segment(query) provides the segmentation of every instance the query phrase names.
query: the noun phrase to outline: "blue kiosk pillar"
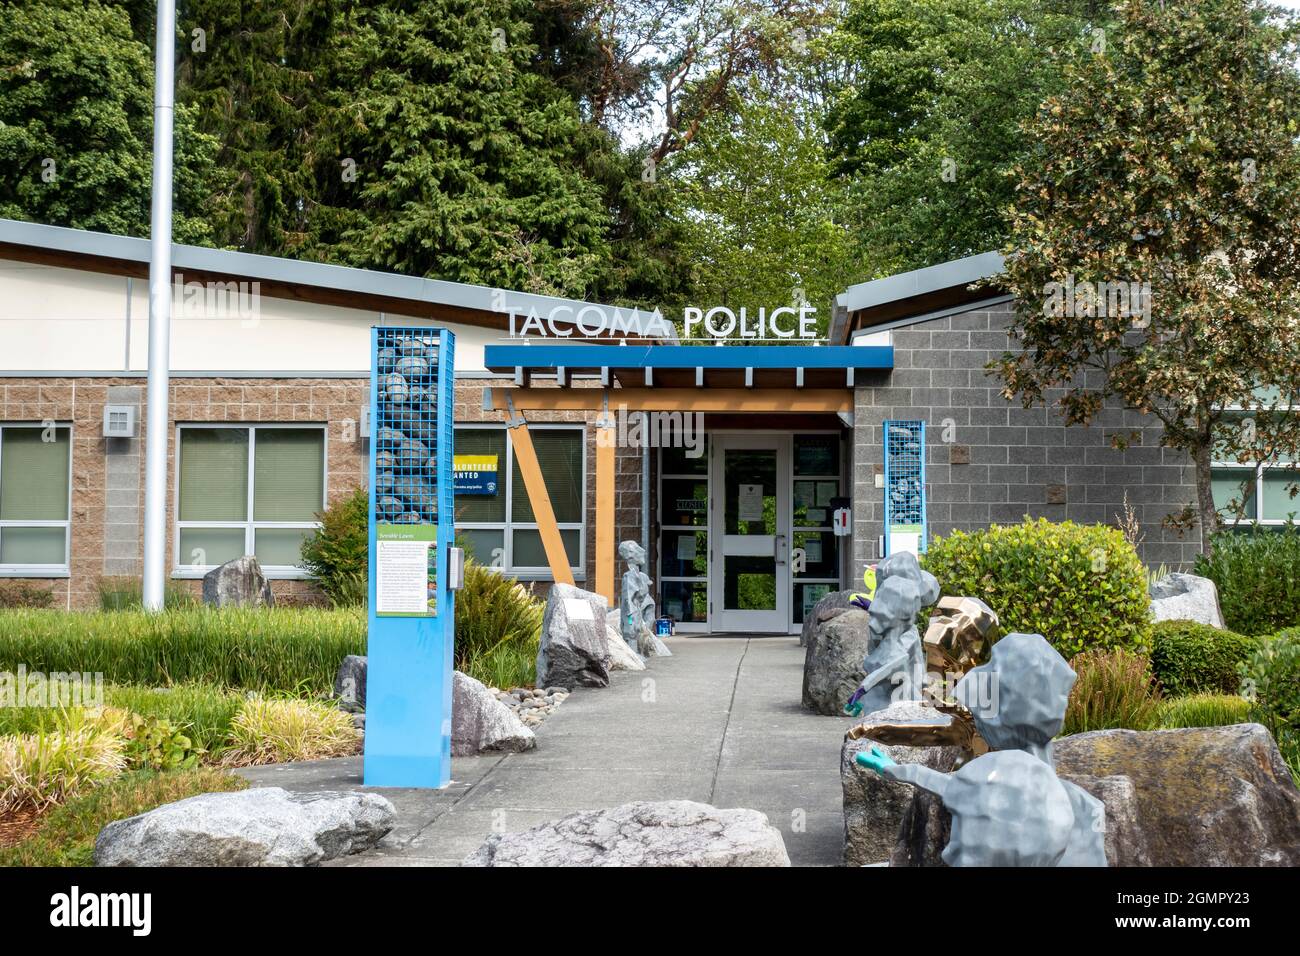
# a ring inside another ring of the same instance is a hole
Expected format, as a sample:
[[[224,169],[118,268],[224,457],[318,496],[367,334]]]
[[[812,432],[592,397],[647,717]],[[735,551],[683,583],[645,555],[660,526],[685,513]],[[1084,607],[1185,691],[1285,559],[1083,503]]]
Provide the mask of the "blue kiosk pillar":
[[[366,786],[439,788],[449,784],[454,624],[454,586],[448,575],[459,563],[453,555],[453,474],[454,336],[449,331],[426,328],[376,327],[371,330],[369,575],[367,713],[363,780]]]

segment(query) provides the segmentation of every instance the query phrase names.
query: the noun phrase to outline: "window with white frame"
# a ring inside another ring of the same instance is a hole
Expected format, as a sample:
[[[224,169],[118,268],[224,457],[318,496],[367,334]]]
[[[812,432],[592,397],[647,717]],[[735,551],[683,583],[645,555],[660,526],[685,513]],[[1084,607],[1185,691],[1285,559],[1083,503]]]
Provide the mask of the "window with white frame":
[[[323,426],[275,425],[241,426],[188,425],[179,427],[177,475],[176,574],[199,574],[243,555],[255,555],[266,572],[281,576],[300,574],[302,541],[318,527],[317,514],[324,508],[326,439]]]
[[[1215,459],[1212,464],[1211,477],[1213,499],[1225,525],[1283,525],[1300,519],[1300,496],[1292,497],[1291,488],[1300,482],[1300,472],[1290,458],[1284,455],[1275,455],[1263,462]],[[1235,409],[1223,428],[1242,428],[1251,422],[1253,416],[1261,413]]]
[[[0,428],[0,573],[26,576],[67,575],[69,570],[71,427],[47,422],[33,425],[5,425]]]
[[[516,576],[550,578],[549,565],[525,485],[514,457],[508,429],[504,427],[457,427],[455,431],[455,455],[497,456],[498,478],[490,494],[483,485],[477,493],[458,493],[455,500],[456,535],[467,546],[474,560]],[[582,427],[529,425],[529,432],[568,558],[576,577],[582,577],[585,560],[586,440]]]
[[[1283,464],[1257,464],[1230,462],[1215,462],[1211,472],[1213,497],[1223,523],[1230,526],[1236,524],[1282,525],[1300,520],[1300,497],[1291,497],[1291,487],[1300,482],[1300,475],[1292,466]]]

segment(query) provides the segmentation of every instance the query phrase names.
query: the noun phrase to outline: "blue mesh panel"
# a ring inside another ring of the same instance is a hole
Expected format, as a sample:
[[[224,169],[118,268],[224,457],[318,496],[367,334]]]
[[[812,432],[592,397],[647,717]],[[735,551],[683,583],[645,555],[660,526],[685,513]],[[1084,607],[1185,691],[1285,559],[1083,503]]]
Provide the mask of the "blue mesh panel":
[[[924,463],[925,453],[925,422],[916,420],[890,420],[884,422],[885,468],[885,529],[887,554],[891,527],[900,525],[917,526],[921,534],[920,547],[924,551],[926,540],[926,512]]]

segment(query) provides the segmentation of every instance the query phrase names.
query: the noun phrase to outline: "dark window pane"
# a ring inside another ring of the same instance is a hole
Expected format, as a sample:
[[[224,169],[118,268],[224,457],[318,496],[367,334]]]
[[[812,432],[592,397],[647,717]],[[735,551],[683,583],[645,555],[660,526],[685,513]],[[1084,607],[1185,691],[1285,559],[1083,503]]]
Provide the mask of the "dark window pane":
[[[669,475],[705,475],[707,471],[708,458],[707,451],[707,441],[703,441],[698,449],[664,447],[662,451],[662,474]],[[698,457],[688,457],[695,452],[699,452]]]
[[[708,566],[708,536],[706,531],[678,531],[668,530],[661,533],[661,577],[706,577]]]
[[[660,611],[662,615],[671,618],[679,623],[707,622],[707,582],[661,582],[661,592]]]
[[[795,549],[803,548],[804,552],[805,568],[801,571],[796,571],[798,576],[810,578],[839,578],[839,539],[831,532],[826,532],[795,532],[793,545]]]
[[[794,475],[827,476],[836,476],[840,474],[839,452],[840,448],[840,439],[838,435],[795,435],[794,440]]]
[[[665,525],[708,526],[708,485],[706,480],[674,479],[666,479],[662,482],[661,521]]]
[[[583,450],[584,432],[576,429],[530,429],[529,433],[557,522],[579,522],[583,520],[584,477],[583,472]],[[513,475],[511,520],[516,523],[536,521],[516,458]]]

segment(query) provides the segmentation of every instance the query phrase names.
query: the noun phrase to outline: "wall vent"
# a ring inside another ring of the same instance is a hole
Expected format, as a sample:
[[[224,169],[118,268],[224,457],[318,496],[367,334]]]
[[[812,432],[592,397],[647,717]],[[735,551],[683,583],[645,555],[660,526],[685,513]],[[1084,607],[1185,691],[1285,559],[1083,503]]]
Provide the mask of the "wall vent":
[[[135,431],[136,405],[120,405],[108,404],[104,408],[102,437],[109,438],[135,438]]]

